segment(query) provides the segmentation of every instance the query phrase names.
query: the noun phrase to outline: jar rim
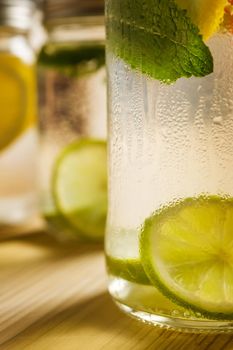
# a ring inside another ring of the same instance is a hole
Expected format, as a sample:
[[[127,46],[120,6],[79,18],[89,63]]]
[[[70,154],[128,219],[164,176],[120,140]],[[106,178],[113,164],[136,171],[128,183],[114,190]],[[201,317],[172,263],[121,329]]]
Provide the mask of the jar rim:
[[[0,0],[0,25],[1,27],[12,28],[17,29],[22,31],[26,31],[30,29],[32,22],[32,18],[36,8],[36,5],[34,1],[30,0]]]
[[[87,17],[104,16],[104,0],[45,0],[43,8],[44,10],[44,22],[53,22],[57,20],[67,19],[79,17]]]

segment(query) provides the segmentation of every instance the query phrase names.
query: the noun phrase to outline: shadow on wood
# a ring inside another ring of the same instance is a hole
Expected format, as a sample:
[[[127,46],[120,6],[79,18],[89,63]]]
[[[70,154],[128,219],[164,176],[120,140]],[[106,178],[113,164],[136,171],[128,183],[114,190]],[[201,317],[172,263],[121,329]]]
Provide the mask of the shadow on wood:
[[[7,350],[13,350],[20,349],[24,343],[25,349],[33,350],[42,349],[59,350],[63,349],[70,350],[80,350],[78,349],[97,350],[104,349],[113,350],[122,348],[124,350],[130,349],[139,350],[149,349],[162,350],[210,350],[232,349],[233,336],[229,335],[220,335],[184,334],[166,330],[143,324],[130,318],[119,311],[107,293],[101,293],[89,299],[84,300],[75,304],[59,313],[54,312],[27,329],[10,342],[5,344],[2,349]]]

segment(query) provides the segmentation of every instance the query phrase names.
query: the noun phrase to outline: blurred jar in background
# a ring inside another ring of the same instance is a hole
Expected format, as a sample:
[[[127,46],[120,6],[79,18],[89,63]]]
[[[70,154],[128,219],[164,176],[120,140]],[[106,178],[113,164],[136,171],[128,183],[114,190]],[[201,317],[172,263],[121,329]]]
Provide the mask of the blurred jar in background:
[[[104,234],[107,208],[106,134],[106,89],[105,54],[104,1],[100,0],[85,0],[81,1],[73,0],[47,0],[45,4],[45,17],[44,21],[48,36],[47,41],[39,56],[39,78],[41,137],[42,151],[41,155],[42,209],[51,231],[63,240],[78,239],[82,238],[97,241],[102,239]]]
[[[31,19],[34,13],[35,9],[33,1],[27,0],[0,0],[0,110],[1,114],[0,121],[0,228],[6,226],[15,227],[19,225],[28,223],[37,212],[37,170],[38,148],[37,105],[35,61],[35,54],[29,42],[28,37],[31,26]]]

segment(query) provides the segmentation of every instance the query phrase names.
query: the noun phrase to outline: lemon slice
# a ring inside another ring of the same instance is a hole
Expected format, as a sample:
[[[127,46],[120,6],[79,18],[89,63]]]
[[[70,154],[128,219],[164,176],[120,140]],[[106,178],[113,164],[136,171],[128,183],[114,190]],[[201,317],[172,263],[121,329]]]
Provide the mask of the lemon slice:
[[[233,319],[233,200],[216,197],[203,197],[188,199],[162,209],[146,220],[142,232],[140,243],[142,264],[147,275],[155,286],[165,295],[174,302],[191,310],[199,312],[207,318],[218,319]]]
[[[22,59],[14,55],[2,52],[4,53],[0,53],[0,79],[1,83],[0,92],[0,110],[1,114],[0,121],[0,152],[10,145],[14,141],[26,130],[31,127],[36,126],[37,118],[36,78],[35,65],[22,61]]]
[[[105,230],[107,207],[107,159],[106,144],[104,141],[89,139],[84,139],[67,146],[62,152],[57,161],[55,167],[52,184],[55,203],[58,211],[76,231],[79,234],[93,240],[98,240],[103,238]]]
[[[224,15],[224,7],[228,4],[228,0],[176,0],[177,4],[181,6],[182,8],[187,9],[188,13],[194,24],[196,24],[200,31],[203,36],[204,40],[206,40],[217,31],[223,19]]]
[[[1,65],[0,68],[0,82],[1,80],[0,97],[1,114],[0,123],[0,151],[9,145],[18,135],[23,127],[25,114],[26,101],[26,97],[24,83],[23,81],[17,72],[13,67]]]

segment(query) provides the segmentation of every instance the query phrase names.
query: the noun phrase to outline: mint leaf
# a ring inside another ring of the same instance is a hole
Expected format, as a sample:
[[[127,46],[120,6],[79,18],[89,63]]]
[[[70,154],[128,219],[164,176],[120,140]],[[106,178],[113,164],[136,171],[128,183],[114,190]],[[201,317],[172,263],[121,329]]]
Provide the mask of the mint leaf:
[[[213,59],[210,50],[204,43],[197,27],[193,24],[188,16],[186,11],[178,7],[174,0],[108,0],[106,5],[107,23],[107,43],[108,49],[127,63],[133,69],[135,69],[155,79],[169,83],[176,81],[178,78],[195,76],[200,77],[210,74],[213,70]]]

